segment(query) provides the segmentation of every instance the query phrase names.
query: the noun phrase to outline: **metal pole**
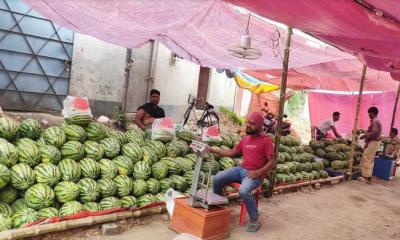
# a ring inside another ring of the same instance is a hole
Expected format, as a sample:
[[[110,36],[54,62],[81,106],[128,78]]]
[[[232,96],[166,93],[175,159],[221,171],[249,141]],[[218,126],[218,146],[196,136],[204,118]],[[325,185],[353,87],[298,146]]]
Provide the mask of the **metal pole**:
[[[366,74],[367,66],[363,64],[359,93],[357,101],[357,105],[356,112],[353,129],[352,136],[352,141],[350,154],[348,168],[347,172],[348,178],[350,181],[352,179],[352,175],[353,161],[354,152],[358,142],[356,138],[356,133],[358,126],[359,114],[361,105],[361,101],[363,92],[364,85]]]
[[[394,124],[396,116],[397,108],[400,92],[400,81],[399,84],[396,96],[395,103],[394,107],[393,112],[390,130],[394,127]]]
[[[125,73],[125,77],[123,86],[122,105],[122,109],[124,113],[125,111],[126,113],[127,109],[128,89],[129,85],[130,72],[133,66],[132,55],[132,49],[128,48],[127,47],[126,54],[126,60]]]
[[[265,197],[271,197],[273,193],[273,189],[275,178],[275,172],[277,165],[277,159],[279,152],[279,147],[282,129],[283,116],[285,99],[286,97],[286,91],[288,71],[289,60],[292,29],[291,27],[288,27],[287,32],[284,53],[282,76],[280,90],[280,101],[278,118],[276,138],[275,139],[275,164],[274,169],[272,173],[270,184],[268,191],[268,192],[265,193]]]

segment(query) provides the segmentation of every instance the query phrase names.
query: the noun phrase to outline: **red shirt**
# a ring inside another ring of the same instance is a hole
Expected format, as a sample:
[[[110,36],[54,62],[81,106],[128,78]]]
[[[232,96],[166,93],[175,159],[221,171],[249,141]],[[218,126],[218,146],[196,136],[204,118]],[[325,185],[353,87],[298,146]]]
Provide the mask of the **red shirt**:
[[[263,167],[273,158],[274,154],[274,147],[272,142],[269,137],[261,134],[260,135],[248,136],[243,137],[239,144],[234,148],[237,154],[241,153],[243,156],[243,162],[240,166],[248,170],[257,170]]]

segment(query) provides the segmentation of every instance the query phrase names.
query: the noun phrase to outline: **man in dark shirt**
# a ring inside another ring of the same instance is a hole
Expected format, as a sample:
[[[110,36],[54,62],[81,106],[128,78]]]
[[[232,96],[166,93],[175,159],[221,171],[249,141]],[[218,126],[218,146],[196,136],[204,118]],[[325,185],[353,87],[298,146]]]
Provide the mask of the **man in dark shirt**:
[[[150,128],[155,118],[163,118],[165,117],[165,113],[163,109],[158,106],[160,99],[160,93],[157,89],[152,89],[150,92],[150,102],[143,105],[139,107],[134,120],[138,127],[139,127],[143,130],[147,129],[145,128]]]

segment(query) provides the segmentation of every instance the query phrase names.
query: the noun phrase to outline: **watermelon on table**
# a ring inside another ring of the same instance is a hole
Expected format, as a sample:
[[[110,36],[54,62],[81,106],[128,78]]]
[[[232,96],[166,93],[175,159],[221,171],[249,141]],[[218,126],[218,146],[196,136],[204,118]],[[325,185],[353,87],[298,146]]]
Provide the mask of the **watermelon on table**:
[[[87,134],[87,139],[90,140],[97,141],[97,142],[102,140],[103,139],[107,136],[106,131],[103,125],[99,123],[95,122],[92,122],[88,124],[88,125],[85,129],[85,130]]]
[[[153,178],[151,178],[146,181],[148,188],[148,192],[152,194],[157,194],[160,190],[160,185],[159,181]]]
[[[55,196],[53,189],[51,188],[47,185],[42,183],[38,183],[29,188],[26,192],[25,197],[25,201],[28,206],[36,210],[52,206]]]
[[[0,214],[3,214],[9,217],[11,217],[13,215],[14,211],[12,207],[8,204],[6,203],[0,202]]]
[[[151,167],[149,163],[143,161],[139,161],[135,163],[133,170],[133,178],[137,180],[137,179],[141,179],[146,180],[150,177],[151,173]]]
[[[111,179],[115,178],[118,173],[118,169],[114,162],[108,159],[104,159],[104,158],[99,161],[101,172],[101,178],[107,178]]]
[[[124,155],[121,155],[116,157],[112,160],[117,167],[118,169],[118,173],[121,175],[131,175],[133,170],[134,164],[132,160],[128,157]]]
[[[92,117],[88,115],[82,115],[78,114],[65,118],[66,123],[71,124],[75,124],[84,127],[88,125],[89,123],[93,121]]]
[[[41,163],[34,168],[34,170],[36,177],[36,182],[41,183],[47,184],[48,186],[52,187],[58,183],[61,179],[61,173],[57,166],[53,164],[49,163]]]
[[[41,159],[41,154],[39,150],[34,141],[28,138],[23,138],[18,140],[16,144],[17,146],[19,157],[19,161],[20,163],[24,163],[32,167],[36,166],[39,163]]]
[[[139,207],[144,207],[156,201],[156,198],[151,194],[146,194],[138,198],[137,203]]]
[[[139,145],[144,143],[144,136],[139,133],[138,131],[134,130],[129,130],[125,132],[125,136],[126,138],[128,143],[134,143],[139,144]]]
[[[182,129],[184,130],[181,130],[176,132],[176,136],[180,139],[187,142],[191,142],[194,138],[195,140],[196,135],[192,131],[186,130]]]
[[[41,209],[38,211],[39,219],[45,219],[54,217],[58,217],[59,216],[59,212],[57,208],[52,207],[49,207]]]
[[[99,204],[102,210],[103,210],[115,208],[120,208],[121,206],[121,204],[118,198],[114,197],[109,197],[102,199]]]
[[[164,158],[159,161],[163,163],[168,166],[168,171],[169,175],[179,175],[182,171],[182,170],[178,163],[172,158]]]
[[[174,158],[179,156],[180,155],[180,151],[178,147],[174,146],[175,145],[171,143],[173,142],[166,144],[166,157],[169,157]]]
[[[174,189],[182,193],[186,191],[188,186],[186,179],[184,177],[177,175],[172,175],[171,178],[174,184]]]
[[[81,176],[81,172],[80,165],[75,161],[71,159],[63,159],[58,165],[58,167],[61,172],[61,176],[62,180],[67,181],[78,182]]]
[[[70,159],[78,161],[82,159],[85,155],[85,145],[77,141],[67,141],[61,148],[61,153],[64,159],[65,158]]]
[[[39,220],[39,216],[37,211],[31,208],[28,208],[21,210],[14,213],[12,217],[11,216],[13,228],[17,228],[21,227],[25,225],[33,222]]]
[[[156,201],[160,202],[164,202],[166,201],[165,194],[166,193],[161,192],[159,193],[154,196]]]
[[[151,165],[158,161],[158,157],[156,153],[152,148],[148,146],[144,146],[143,148],[142,146],[143,154],[143,159],[141,159],[145,162],[147,162]]]
[[[118,131],[112,131],[110,135],[110,137],[112,137],[118,140],[118,141],[120,145],[121,146],[122,146],[128,142],[126,136],[124,132]]]
[[[23,198],[19,199],[18,199],[12,203],[11,207],[13,208],[14,212],[16,212],[23,209],[29,207],[26,204],[25,199]]]
[[[173,188],[174,188],[174,183],[172,179],[168,178],[164,178],[159,181],[160,185],[160,191],[162,192],[166,192],[168,189]]]
[[[132,195],[136,197],[139,197],[143,195],[148,191],[148,187],[146,182],[147,181],[140,179],[133,181],[133,188]]]
[[[58,164],[62,157],[61,153],[59,149],[52,145],[45,145],[38,148],[41,154],[41,159],[42,163],[47,163]]]
[[[18,159],[18,149],[12,144],[7,141],[7,140],[0,138],[0,164],[2,164],[6,166],[7,167],[11,167],[17,163]]]
[[[100,164],[94,160],[90,158],[83,158],[79,163],[81,170],[81,175],[83,178],[87,178],[96,179],[98,178],[101,172]]]
[[[43,133],[43,136],[44,140],[48,145],[52,145],[58,148],[61,148],[62,146],[66,141],[66,136],[64,132],[60,127],[55,126],[47,128]]]
[[[151,147],[156,154],[159,159],[160,159],[166,156],[166,146],[160,141],[155,140],[151,140],[146,142],[146,146],[147,146]]]
[[[130,194],[133,188],[133,182],[131,178],[125,175],[119,175],[114,178],[114,182],[116,183],[117,189],[117,195],[118,197],[122,197],[126,196]]]
[[[70,215],[79,213],[85,210],[85,208],[80,202],[76,201],[71,201],[63,204],[61,208],[59,210],[59,214],[62,218],[63,217]]]
[[[141,147],[138,144],[134,143],[127,143],[122,147],[122,151],[123,155],[127,156],[134,162],[140,161],[142,159],[143,155],[143,151]]]
[[[100,204],[96,202],[88,202],[84,203],[84,206],[86,210],[96,212],[96,211],[100,211],[101,209]]]
[[[0,189],[1,189],[7,186],[11,179],[11,174],[10,170],[5,166],[6,165],[0,164]]]
[[[54,188],[55,198],[56,196],[57,201],[61,203],[65,203],[77,199],[80,193],[80,187],[76,183],[69,181],[65,181],[58,183]]]
[[[3,214],[0,214],[0,232],[5,231],[12,229],[12,221],[10,217],[11,216],[7,216]]]
[[[133,196],[125,196],[121,198],[120,197],[120,202],[122,207],[129,207],[136,208],[137,206],[137,199]]]
[[[188,172],[192,172],[194,168],[194,165],[192,161],[186,158],[180,157],[178,157],[173,159],[180,167],[184,173]]]
[[[14,165],[11,169],[11,182],[12,186],[16,188],[16,189],[25,190],[27,189],[35,183],[36,179],[35,173],[32,169],[32,168],[25,164],[21,163]]]
[[[104,156],[107,158],[113,158],[120,154],[121,147],[117,139],[112,137],[107,137],[100,141],[100,143],[103,147],[105,151],[104,152]]]
[[[81,126],[73,124],[70,125],[68,125],[63,129],[65,133],[67,142],[68,141],[74,141],[83,142],[86,140],[87,136],[86,132],[85,131]]]
[[[17,198],[18,193],[17,189],[16,189],[11,186],[8,186],[0,190],[0,202],[6,203],[8,204],[12,204]]]
[[[11,141],[15,140],[18,134],[20,126],[20,123],[15,120],[14,119],[9,117],[3,116],[4,117],[0,117],[0,138],[3,138],[9,141]]]
[[[160,180],[164,178],[168,175],[168,167],[165,163],[161,162],[157,162],[151,166],[151,169],[152,175],[155,179]]]
[[[85,141],[84,146],[85,144],[85,155],[87,158],[91,158],[95,160],[99,160],[103,158],[105,151],[103,145],[94,141],[88,140],[89,141]]]
[[[100,189],[96,181],[92,179],[88,178],[82,178],[78,183],[79,189],[80,187],[80,196],[79,198],[82,203],[91,202],[93,202],[97,200],[100,194]]]
[[[97,181],[97,183],[100,189],[100,194],[101,198],[104,198],[114,196],[117,194],[117,186],[115,182],[111,179],[110,179],[104,178],[106,179],[101,179]]]
[[[25,138],[29,138],[35,140],[36,140],[40,137],[42,132],[42,128],[40,122],[34,119],[28,118],[29,119],[25,119],[20,125],[19,134],[20,132],[21,137]]]

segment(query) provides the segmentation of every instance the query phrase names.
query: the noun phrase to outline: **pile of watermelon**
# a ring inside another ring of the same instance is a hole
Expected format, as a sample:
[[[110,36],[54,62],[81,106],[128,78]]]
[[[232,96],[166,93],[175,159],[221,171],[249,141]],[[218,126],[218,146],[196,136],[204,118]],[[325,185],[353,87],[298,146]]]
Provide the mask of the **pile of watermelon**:
[[[0,117],[0,231],[21,227],[37,220],[57,216],[62,217],[78,213],[85,210],[94,211],[123,207],[142,207],[155,202],[164,201],[165,191],[170,188],[183,193],[189,190],[197,157],[190,149],[188,145],[196,135],[189,132],[180,132],[176,138],[167,141],[145,140],[143,131],[137,127],[124,132],[116,131],[107,126],[97,122],[86,116],[75,116],[64,120],[62,124],[43,129],[39,121],[32,119],[26,119],[21,123],[9,117]],[[205,175],[210,169],[213,175],[221,170],[236,166],[239,162],[229,158],[222,158],[210,155],[210,159],[201,167]],[[229,141],[230,148],[234,145],[230,136]]]

